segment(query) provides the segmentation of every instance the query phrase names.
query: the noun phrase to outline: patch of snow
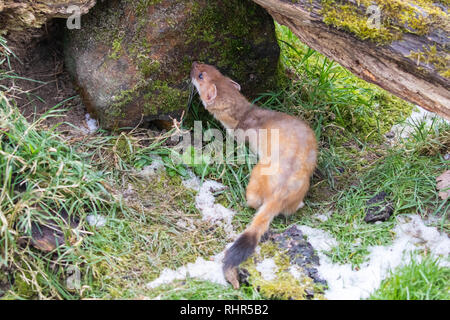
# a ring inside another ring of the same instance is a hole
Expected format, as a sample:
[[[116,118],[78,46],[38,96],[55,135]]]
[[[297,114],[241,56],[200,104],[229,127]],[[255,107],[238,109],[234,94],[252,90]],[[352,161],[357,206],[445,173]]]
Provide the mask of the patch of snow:
[[[433,113],[426,110],[417,106],[413,110],[411,116],[407,118],[404,122],[397,124],[393,126],[391,131],[395,133],[396,136],[402,138],[407,138],[415,129],[413,128],[419,124],[419,123],[424,122],[426,127],[430,127],[433,121],[450,122],[442,118]]]
[[[158,156],[154,156],[156,157],[152,157],[152,163],[142,168],[142,170],[137,172],[137,174],[141,177],[146,178],[150,178],[150,177],[155,175],[165,169],[163,160]]]
[[[320,221],[322,222],[326,222],[329,218],[331,216],[331,212],[328,212],[324,214],[316,214],[314,217]]]
[[[86,221],[87,221],[89,225],[96,227],[102,227],[106,225],[107,220],[104,216],[98,215],[89,215],[86,217]]]
[[[232,225],[232,220],[235,214],[233,210],[224,207],[223,205],[215,203],[215,198],[213,193],[223,190],[227,187],[217,181],[209,180],[205,180],[202,184],[198,177],[191,171],[188,171],[189,175],[189,179],[183,180],[183,185],[187,188],[189,188],[198,192],[195,199],[196,208],[202,213],[202,220],[207,221],[213,224],[219,225],[223,227],[229,238],[234,239],[236,235]]]
[[[215,199],[212,193],[225,189],[225,186],[215,181],[209,180],[203,181],[203,183],[195,199],[197,209],[201,212],[203,217],[202,220],[207,221],[211,223],[221,225],[230,238],[235,238],[236,235],[233,229],[232,222],[233,217],[236,213],[234,211],[224,207],[223,205],[215,203]]]
[[[175,270],[165,269],[163,270],[158,278],[147,284],[147,288],[152,289],[164,284],[170,283],[176,280],[182,280],[190,277],[213,282],[224,285],[228,285],[228,284],[224,277],[222,270],[222,260],[225,253],[222,252],[215,256],[214,256],[212,260],[208,261],[200,257],[193,263],[190,263]]]
[[[86,113],[85,116],[86,123],[89,131],[89,133],[93,133],[98,130],[99,126],[98,125],[98,121],[95,119],[91,117],[89,113]]]
[[[302,225],[297,227],[302,233],[308,237],[308,241],[316,250],[321,251],[329,251],[338,244],[336,240],[327,232],[319,229],[311,228],[312,227]]]
[[[226,208],[220,204],[215,203],[214,193],[225,189],[226,187],[220,183],[212,180],[207,180],[202,183],[198,177],[189,169],[189,178],[182,181],[184,187],[194,190],[198,192],[195,199],[196,207],[202,215],[202,220],[222,226],[230,239],[234,239],[236,234],[231,223],[235,212]],[[164,269],[158,278],[147,284],[147,288],[154,288],[163,284],[167,284],[177,280],[182,280],[190,277],[205,280],[224,285],[229,285],[224,277],[222,269],[222,262],[225,252],[234,242],[230,242],[223,251],[208,260],[198,257],[194,263],[190,263],[175,270],[168,269]],[[182,228],[187,227],[187,223],[180,220],[177,225]]]
[[[187,188],[198,192],[200,190],[201,182],[199,178],[190,170],[188,170],[188,172],[189,178],[182,181],[183,186]]]
[[[277,271],[277,267],[274,260],[270,258],[267,258],[257,264],[256,266],[256,270],[260,272],[263,279],[266,280],[270,281],[275,279],[276,277],[275,271],[276,272]]]
[[[327,281],[329,289],[325,293],[325,297],[329,299],[361,299],[368,298],[372,292],[378,288],[382,280],[388,275],[389,271],[401,266],[407,265],[411,259],[411,253],[419,249],[427,248],[429,253],[436,257],[444,256],[447,261],[440,259],[440,265],[449,267],[448,257],[450,253],[450,240],[446,234],[441,233],[435,228],[426,226],[419,215],[409,215],[404,218],[400,216],[399,223],[394,229],[396,237],[390,246],[374,246],[369,248],[368,261],[360,266],[359,270],[353,270],[351,264],[338,264],[332,263],[330,258],[322,252],[327,251],[337,244],[336,240],[324,231],[304,226],[297,226],[307,237],[312,246],[317,250],[321,265],[317,267],[320,276]]]
[[[289,267],[289,271],[292,276],[296,279],[299,280],[303,278],[304,274],[297,265],[293,265]]]
[[[404,237],[406,237],[412,242],[418,245],[424,246],[430,250],[430,252],[436,256],[440,256],[440,255],[448,257],[450,253],[450,239],[445,233],[441,233],[434,227],[426,226],[424,222],[419,215],[409,215],[409,222],[406,221],[406,219],[402,219],[404,223],[399,224],[394,231]]]

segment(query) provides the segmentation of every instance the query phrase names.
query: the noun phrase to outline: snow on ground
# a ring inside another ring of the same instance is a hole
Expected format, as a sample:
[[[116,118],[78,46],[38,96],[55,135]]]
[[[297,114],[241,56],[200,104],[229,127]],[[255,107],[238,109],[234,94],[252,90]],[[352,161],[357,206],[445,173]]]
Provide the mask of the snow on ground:
[[[89,225],[96,227],[101,227],[105,226],[107,221],[106,217],[99,215],[88,215],[86,218],[87,221]]]
[[[424,121],[427,128],[435,121],[444,121],[448,122],[448,121],[439,116],[434,113],[428,111],[417,106],[416,106],[413,111],[410,117],[407,118],[404,122],[397,124],[393,126],[391,131],[395,133],[397,137],[406,138],[414,131],[414,127],[418,125],[420,122]]]
[[[308,241],[317,250],[320,260],[320,264],[317,269],[321,278],[327,281],[329,289],[325,291],[325,297],[334,300],[355,300],[368,298],[379,286],[382,280],[389,275],[389,271],[401,266],[407,265],[411,259],[411,254],[418,249],[425,249],[434,256],[441,257],[440,262],[442,266],[450,267],[448,259],[450,252],[450,240],[447,235],[439,232],[436,228],[426,226],[419,215],[409,215],[398,219],[398,224],[393,230],[396,236],[392,244],[388,246],[374,246],[369,248],[369,255],[366,263],[362,264],[358,270],[353,270],[351,264],[342,264],[332,263],[330,258],[324,254],[339,243],[327,232],[306,226],[296,226],[308,237]],[[162,284],[168,284],[175,280],[182,280],[190,277],[209,281],[223,285],[227,285],[222,272],[222,261],[225,250],[214,256],[208,261],[200,257],[193,263],[188,264],[175,270],[165,269],[158,278],[147,285],[148,288],[154,288]],[[256,268],[265,280],[273,280],[277,271],[277,267],[273,259],[267,258],[257,264]],[[302,278],[302,272],[295,266],[291,266],[289,272],[296,278]],[[416,255],[416,259],[420,259],[420,255]]]
[[[261,275],[264,280],[266,280],[270,281],[275,279],[276,277],[277,266],[274,260],[270,258],[267,258],[260,262],[256,265],[256,269]]]
[[[93,133],[99,129],[97,120],[92,118],[89,113],[86,113],[85,116],[85,118],[89,133]]]
[[[308,241],[313,247],[317,251],[329,251],[338,244],[336,240],[328,233],[325,231],[307,226],[296,226],[302,233],[308,236]]]
[[[188,170],[188,172],[189,178],[182,181],[182,184],[187,188],[198,192],[199,191],[201,186],[201,182],[199,178],[190,170]]]
[[[226,187],[220,183],[212,180],[206,180],[202,183],[192,172],[189,172],[190,178],[183,181],[183,185],[188,188],[198,191],[195,199],[196,207],[202,214],[202,220],[222,226],[230,239],[234,239],[236,235],[232,225],[232,220],[235,213],[234,211],[224,207],[223,205],[215,203],[215,198],[213,193],[224,190]]]
[[[159,156],[153,156],[152,159],[152,163],[142,168],[142,170],[137,172],[137,174],[141,177],[145,178],[149,178],[159,173],[165,169],[163,159]]]
[[[445,234],[441,233],[434,227],[427,227],[419,215],[405,215],[398,218],[397,226],[393,230],[396,236],[391,245],[387,246],[375,246],[368,248],[369,254],[366,262],[362,264],[358,270],[353,270],[351,264],[334,264],[325,253],[339,244],[330,234],[325,231],[307,226],[296,226],[302,233],[308,237],[308,241],[316,250],[320,259],[320,264],[317,269],[321,278],[327,281],[329,289],[325,293],[325,297],[329,299],[365,299],[378,288],[382,280],[389,275],[389,271],[401,266],[407,265],[411,259],[411,254],[417,250],[426,250],[430,254],[441,258],[439,263],[443,266],[450,267],[448,257],[450,253],[450,238]],[[223,226],[231,239],[236,236],[231,223],[235,212],[216,203],[213,193],[225,189],[223,185],[215,181],[207,180],[201,183],[200,179],[190,172],[190,178],[183,181],[185,187],[198,191],[195,201],[197,209],[202,213],[202,219]],[[147,288],[154,288],[162,284],[166,284],[189,277],[205,280],[224,285],[228,285],[222,273],[222,261],[225,250],[207,260],[199,256],[194,263],[190,263],[175,270],[164,269],[158,278],[147,284]],[[277,267],[273,259],[268,258],[258,263],[256,268],[266,280],[274,280]],[[301,272],[294,265],[288,271],[296,278],[301,277]],[[415,255],[415,259],[420,259],[420,255]]]
[[[335,264],[322,252],[328,250],[337,244],[336,240],[324,231],[304,226],[297,226],[307,237],[312,246],[317,250],[320,260],[320,265],[317,269],[321,277],[327,281],[329,288],[325,293],[325,297],[329,299],[361,299],[368,298],[373,291],[378,288],[382,280],[388,276],[390,270],[406,265],[410,262],[412,251],[428,248],[428,252],[435,256],[445,256],[439,262],[444,266],[450,266],[448,259],[450,251],[450,240],[446,234],[440,234],[436,228],[426,226],[419,215],[410,215],[399,219],[399,223],[394,229],[396,237],[390,246],[376,246],[369,248],[368,261],[360,266],[359,270],[352,270],[351,264]]]
[[[226,208],[220,204],[215,203],[214,193],[225,189],[225,186],[213,180],[205,180],[202,184],[198,177],[191,171],[188,171],[190,177],[182,182],[185,187],[194,190],[198,192],[195,199],[196,208],[202,213],[202,220],[222,226],[230,239],[234,239],[236,234],[231,223],[235,212]],[[226,249],[207,260],[199,256],[194,263],[190,263],[175,270],[168,269],[164,269],[158,278],[147,284],[147,288],[155,288],[163,284],[167,284],[177,280],[182,280],[190,277],[205,280],[224,285],[228,285],[224,277],[222,270],[222,260]],[[232,243],[232,242],[227,245],[227,249]]]
[[[193,263],[190,263],[175,270],[165,269],[163,270],[158,278],[147,284],[147,288],[152,289],[164,284],[168,284],[176,280],[182,280],[190,277],[205,280],[224,285],[228,285],[224,277],[222,270],[222,261],[225,251],[224,251],[212,257],[212,259],[208,261],[200,257]]]

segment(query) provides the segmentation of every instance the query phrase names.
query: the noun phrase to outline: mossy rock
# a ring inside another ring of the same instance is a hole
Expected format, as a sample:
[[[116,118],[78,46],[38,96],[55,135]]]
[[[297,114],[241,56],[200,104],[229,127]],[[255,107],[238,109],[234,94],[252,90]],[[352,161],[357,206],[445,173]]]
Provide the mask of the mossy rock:
[[[180,115],[187,105],[188,97],[189,72],[193,61],[200,61],[215,65],[224,73],[240,83],[244,94],[253,99],[257,94],[276,88],[279,51],[272,18],[260,7],[249,0],[232,0],[228,1],[154,0],[124,1],[110,0],[98,3],[87,15],[83,16],[81,30],[68,30],[65,42],[66,65],[80,88],[83,99],[89,110],[97,115],[102,127],[109,129],[134,126],[153,120],[166,120]]]

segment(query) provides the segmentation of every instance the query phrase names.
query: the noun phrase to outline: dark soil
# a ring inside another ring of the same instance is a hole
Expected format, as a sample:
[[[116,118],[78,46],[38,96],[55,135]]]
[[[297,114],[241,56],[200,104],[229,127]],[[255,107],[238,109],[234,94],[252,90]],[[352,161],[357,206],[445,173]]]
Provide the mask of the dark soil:
[[[18,41],[18,39],[8,39],[8,46],[19,59],[11,59],[12,72],[18,76],[37,81],[14,79],[2,84],[11,89],[7,95],[15,99],[19,109],[26,118],[31,122],[35,120],[56,106],[55,110],[67,110],[57,113],[61,116],[48,118],[41,123],[45,127],[50,128],[56,125],[61,124],[56,130],[75,134],[86,133],[87,127],[85,119],[86,110],[80,99],[70,76],[64,68],[63,42],[64,24],[56,18],[46,25],[41,32],[41,36],[31,41]],[[72,123],[73,127],[66,123]]]

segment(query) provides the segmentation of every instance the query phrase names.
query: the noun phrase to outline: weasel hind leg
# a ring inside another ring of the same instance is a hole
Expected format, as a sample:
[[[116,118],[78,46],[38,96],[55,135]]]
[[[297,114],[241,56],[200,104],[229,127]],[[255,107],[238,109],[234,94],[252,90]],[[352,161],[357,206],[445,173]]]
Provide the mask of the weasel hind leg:
[[[264,181],[265,177],[260,174],[261,167],[259,163],[253,168],[251,175],[249,183],[246,189],[246,198],[248,206],[252,208],[257,209],[263,204],[264,198],[263,189]]]
[[[306,194],[309,188],[310,183],[309,180],[309,176],[308,178],[302,179],[302,182],[299,188],[291,193],[288,197],[286,203],[285,209],[283,210],[283,214],[285,215],[289,215],[295,212],[304,207],[304,205],[305,205],[303,201]]]

